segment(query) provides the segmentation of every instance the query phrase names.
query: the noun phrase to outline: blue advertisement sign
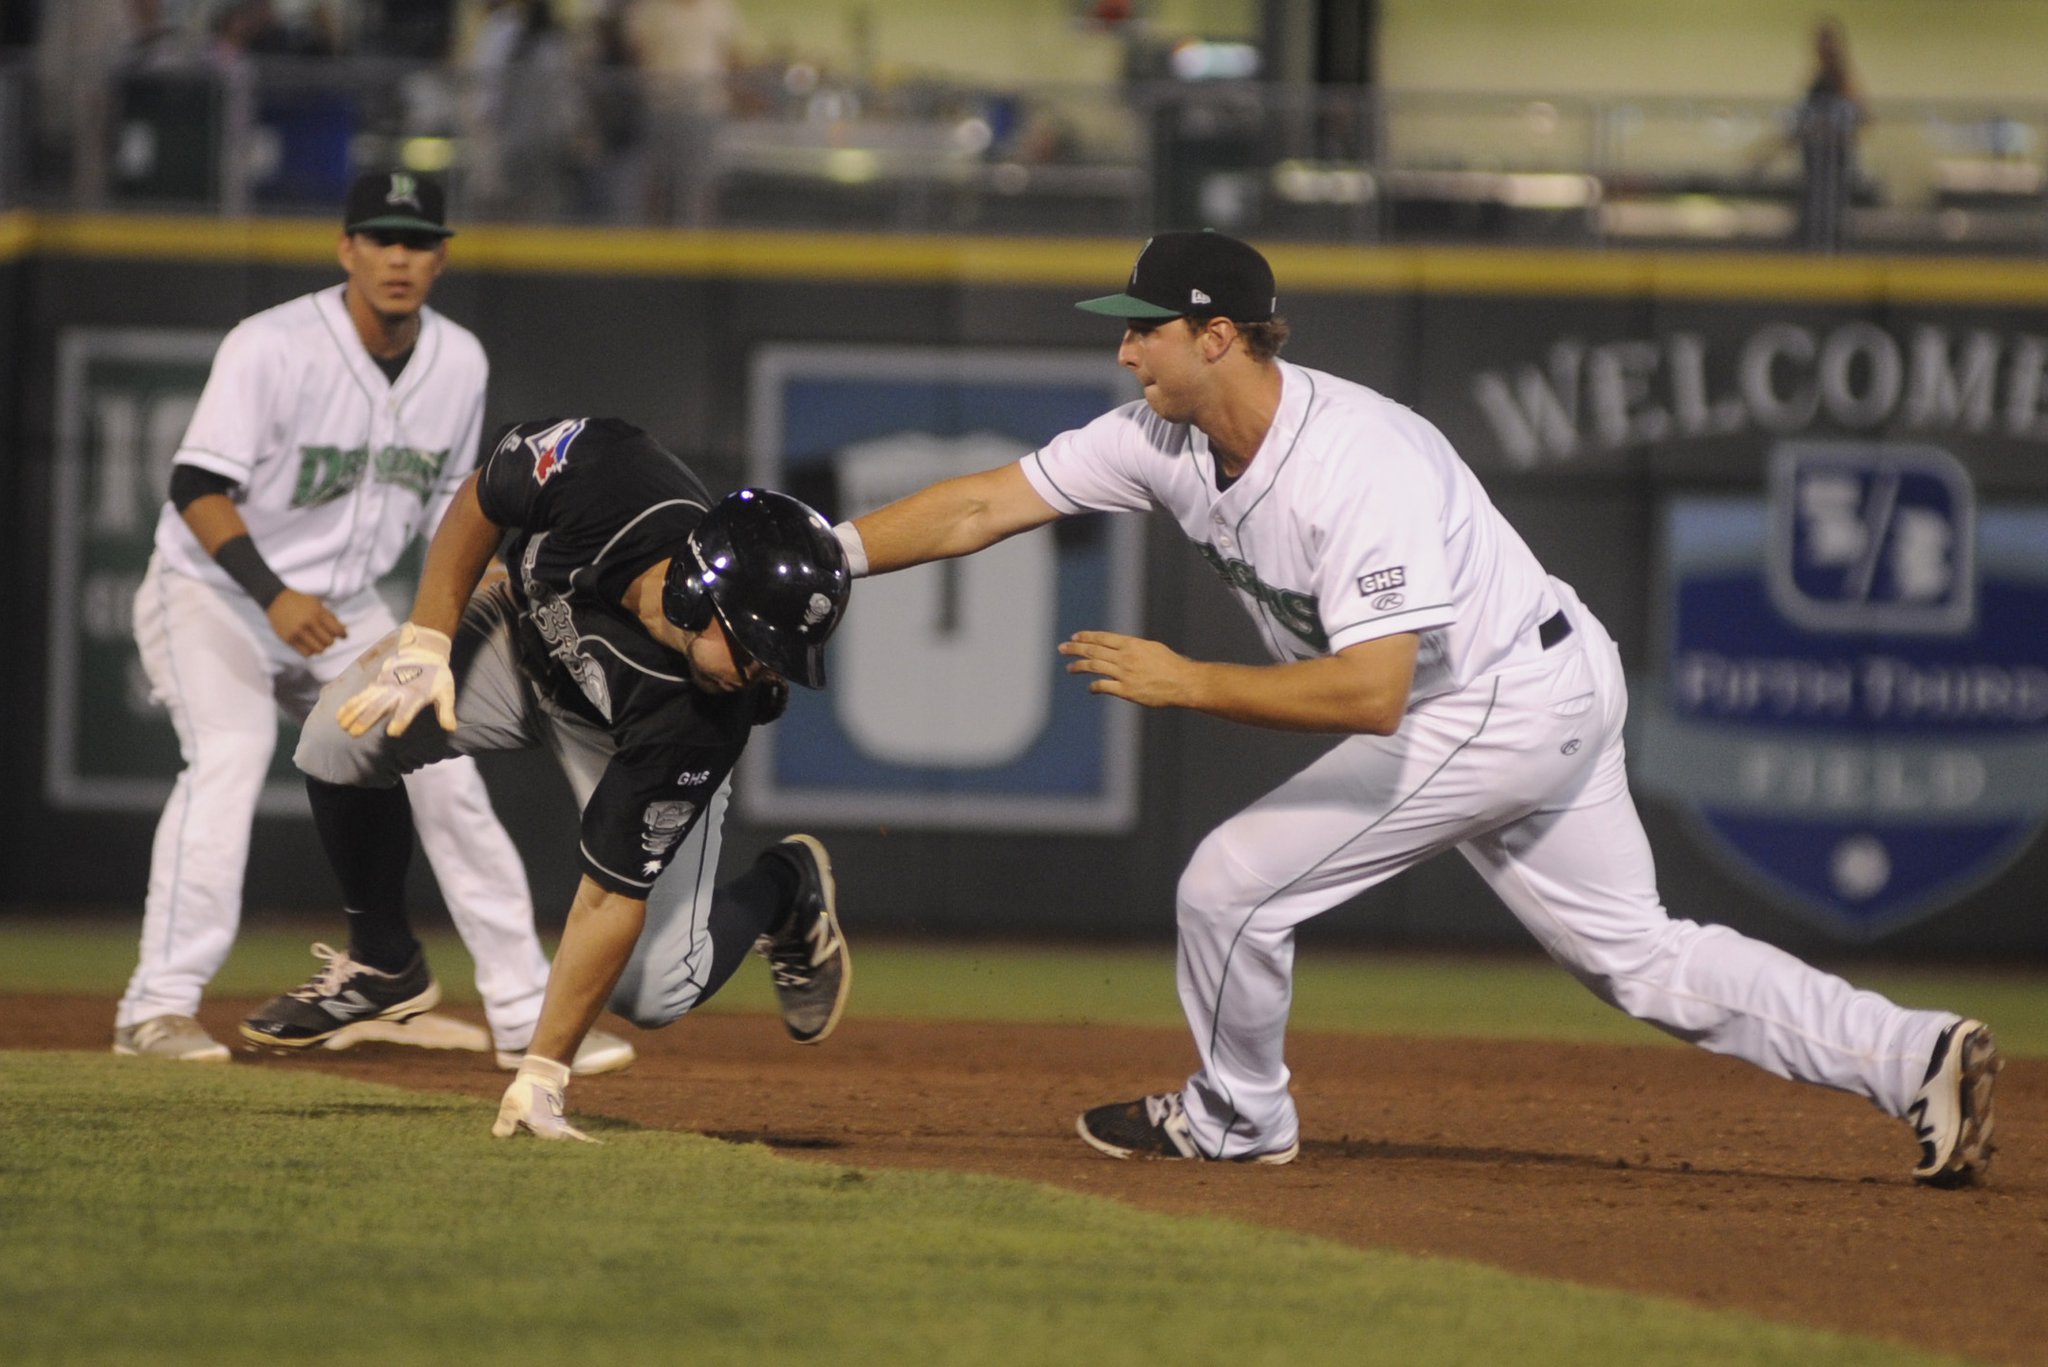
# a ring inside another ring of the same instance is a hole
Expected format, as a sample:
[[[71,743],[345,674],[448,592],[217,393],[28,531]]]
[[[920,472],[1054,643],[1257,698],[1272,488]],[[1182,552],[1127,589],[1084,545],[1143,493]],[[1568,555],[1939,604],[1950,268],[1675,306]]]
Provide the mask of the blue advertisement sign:
[[[1643,786],[1689,808],[1710,848],[1775,900],[1845,938],[1869,941],[1940,910],[1997,875],[2033,842],[2048,805],[2048,508],[1977,506],[1968,473],[1942,450],[1891,443],[1796,441],[1775,449],[1768,497],[1676,497],[1665,506],[1666,603],[1661,684],[1638,742]]]
[[[1140,630],[1143,519],[1127,515],[1068,518],[971,556],[861,580],[827,654],[830,686],[820,694],[798,690],[781,722],[757,732],[744,757],[739,793],[742,812],[753,820],[951,829],[1120,832],[1135,823],[1138,709],[1095,696],[1065,672],[1056,643],[1082,629]],[[749,479],[800,496],[835,520],[859,515],[942,479],[1002,466],[1138,395],[1128,377],[1105,354],[898,347],[766,347],[754,359],[749,416]]]

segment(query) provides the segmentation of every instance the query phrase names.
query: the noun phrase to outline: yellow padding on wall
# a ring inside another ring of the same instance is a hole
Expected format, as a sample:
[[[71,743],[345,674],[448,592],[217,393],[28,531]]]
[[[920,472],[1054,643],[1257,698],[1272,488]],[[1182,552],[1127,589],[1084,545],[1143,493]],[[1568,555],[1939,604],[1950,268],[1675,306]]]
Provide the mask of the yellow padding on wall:
[[[2022,306],[2048,304],[2048,260],[1845,255],[1829,258],[1774,253],[1678,252],[1272,244],[1267,253],[1286,292],[1589,296],[1723,300],[1887,301]],[[1131,239],[1063,239],[485,225],[464,227],[450,248],[466,270],[572,275],[1038,285],[1108,290],[1125,278],[1135,245]],[[337,226],[303,219],[131,216],[16,211],[0,215],[0,262],[36,255],[142,260],[324,264],[332,260]]]

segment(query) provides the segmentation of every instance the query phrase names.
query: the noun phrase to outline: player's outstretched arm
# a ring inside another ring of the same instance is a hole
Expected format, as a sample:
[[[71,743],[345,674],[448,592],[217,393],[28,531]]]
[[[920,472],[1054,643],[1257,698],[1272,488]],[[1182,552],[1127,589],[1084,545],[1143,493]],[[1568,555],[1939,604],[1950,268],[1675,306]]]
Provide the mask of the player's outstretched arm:
[[[477,474],[472,472],[460,486],[430,542],[410,619],[414,624],[452,636],[468,602],[500,544],[502,529],[484,514],[476,494]]]
[[[1405,633],[1351,646],[1335,655],[1273,665],[1249,665],[1193,661],[1154,641],[1108,632],[1084,631],[1058,646],[1070,673],[1096,676],[1089,690],[1152,707],[1182,707],[1240,723],[1284,730],[1330,734],[1394,734],[1405,712],[1418,648],[1417,635]]]
[[[564,1063],[572,1061],[587,1032],[605,1007],[632,953],[645,922],[646,901],[605,889],[586,874],[581,878],[550,972],[546,993],[529,1052]]]
[[[504,1097],[492,1133],[505,1139],[524,1131],[543,1139],[588,1141],[589,1137],[566,1121],[565,1093],[570,1077],[570,1062],[610,996],[631,955],[645,921],[645,901],[606,890],[586,875],[581,881],[550,974],[540,1016],[531,1045]]]
[[[856,573],[875,574],[969,554],[1009,537],[1052,521],[1060,515],[1029,484],[1018,465],[1012,465],[940,482],[854,520],[851,525],[865,554],[865,569],[856,564]]]

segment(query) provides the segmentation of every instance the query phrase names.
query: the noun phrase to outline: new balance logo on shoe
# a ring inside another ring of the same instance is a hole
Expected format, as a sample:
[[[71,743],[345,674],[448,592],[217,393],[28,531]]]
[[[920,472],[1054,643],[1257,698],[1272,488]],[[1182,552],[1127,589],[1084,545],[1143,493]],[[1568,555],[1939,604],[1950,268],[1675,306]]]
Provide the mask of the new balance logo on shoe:
[[[297,1050],[313,1047],[367,1022],[379,1021],[402,1024],[430,1010],[440,1002],[440,989],[417,950],[410,964],[396,973],[377,971],[326,945],[316,943],[312,951],[324,966],[302,985],[268,1001],[241,1024],[242,1038],[263,1047]]]
[[[376,1005],[357,991],[350,989],[337,996],[317,1002],[318,1007],[339,1021],[348,1022],[377,1009]]]

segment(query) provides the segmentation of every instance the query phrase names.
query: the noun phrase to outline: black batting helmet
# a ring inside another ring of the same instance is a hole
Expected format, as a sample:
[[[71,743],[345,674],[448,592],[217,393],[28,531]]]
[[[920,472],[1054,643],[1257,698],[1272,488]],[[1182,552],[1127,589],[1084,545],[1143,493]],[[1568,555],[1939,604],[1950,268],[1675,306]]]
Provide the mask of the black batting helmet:
[[[732,644],[785,679],[815,689],[825,685],[824,646],[846,608],[852,580],[842,546],[822,516],[795,498],[766,489],[748,488],[733,492],[713,506],[673,557],[663,585],[664,616],[683,630],[702,631],[715,613]]]

